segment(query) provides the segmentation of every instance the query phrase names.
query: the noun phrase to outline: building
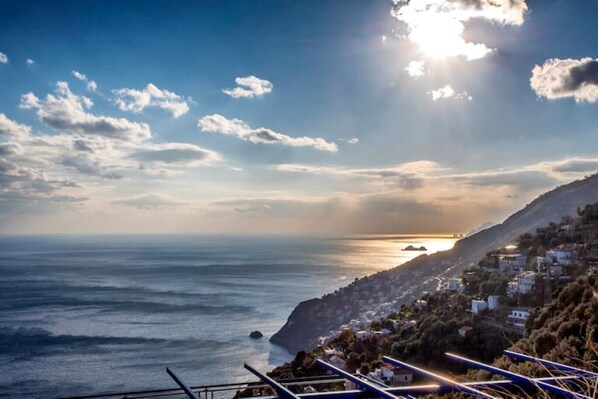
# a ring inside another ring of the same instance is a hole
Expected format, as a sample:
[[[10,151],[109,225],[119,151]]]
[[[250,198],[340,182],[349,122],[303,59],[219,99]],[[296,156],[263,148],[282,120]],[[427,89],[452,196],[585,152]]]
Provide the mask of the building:
[[[472,313],[476,315],[481,313],[482,311],[487,309],[488,308],[488,304],[486,301],[482,300],[472,300],[471,305]]]
[[[473,332],[473,327],[469,326],[464,326],[460,328],[459,327],[458,333],[461,337],[465,337],[469,335]]]
[[[546,252],[546,258],[550,259],[555,264],[563,266],[574,266],[578,265],[578,259],[577,252],[574,245],[567,244],[565,245],[561,245],[554,249]]]
[[[515,296],[517,294],[528,294],[533,291],[538,275],[536,272],[528,271],[517,274],[516,280],[508,283],[507,290],[507,295],[511,297]]]
[[[499,256],[499,268],[501,272],[520,272],[525,270],[527,259],[527,255],[517,254],[507,254]]]
[[[364,330],[360,330],[355,333],[356,339],[360,342],[362,342],[366,340],[371,338],[371,332],[369,331]]]
[[[530,313],[526,310],[512,310],[511,314],[507,315],[507,320],[508,324],[509,324],[522,329],[525,328],[525,323]]]
[[[447,283],[447,290],[449,291],[462,293],[464,290],[464,285],[462,279],[458,278],[450,278]]]
[[[487,300],[488,304],[488,309],[492,311],[493,310],[497,309],[500,303],[500,296],[496,295],[490,295]]]
[[[411,372],[392,365],[385,365],[380,368],[376,368],[374,371],[370,372],[367,376],[371,379],[386,385],[390,386],[394,386],[405,385],[411,383],[413,379],[413,375]]]

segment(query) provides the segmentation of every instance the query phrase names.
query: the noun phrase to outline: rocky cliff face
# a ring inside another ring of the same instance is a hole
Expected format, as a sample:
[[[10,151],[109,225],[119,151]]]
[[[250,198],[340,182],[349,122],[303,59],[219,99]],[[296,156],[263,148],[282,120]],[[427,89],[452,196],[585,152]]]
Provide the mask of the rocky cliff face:
[[[401,266],[366,277],[321,298],[317,298],[302,302],[293,310],[286,323],[278,332],[271,337],[271,341],[293,352],[305,349],[310,349],[317,344],[320,337],[358,317],[366,310],[376,309],[381,314],[392,309],[385,305],[391,302],[395,306],[408,303],[420,297],[424,291],[434,291],[440,280],[458,275],[472,262],[476,262],[490,250],[512,243],[520,235],[552,222],[558,222],[563,216],[574,215],[578,207],[582,207],[588,204],[598,202],[598,174],[593,176],[559,187],[541,196],[500,224],[458,241],[453,249],[429,256],[423,255]]]

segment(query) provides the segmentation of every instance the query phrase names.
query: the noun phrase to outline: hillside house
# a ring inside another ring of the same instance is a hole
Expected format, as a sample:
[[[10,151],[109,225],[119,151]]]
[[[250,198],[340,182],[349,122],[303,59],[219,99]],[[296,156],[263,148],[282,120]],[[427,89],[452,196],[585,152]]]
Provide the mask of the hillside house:
[[[527,260],[527,256],[518,253],[516,254],[508,254],[500,255],[498,265],[501,272],[520,272],[525,270]]]
[[[518,328],[523,329],[525,328],[525,323],[530,313],[526,310],[516,309],[517,310],[513,310],[510,312],[512,313],[507,316],[507,323]]]
[[[469,326],[464,326],[458,329],[458,333],[461,337],[465,337],[464,338],[473,333],[473,327]]]
[[[563,266],[574,266],[578,265],[578,254],[574,245],[568,244],[564,245],[561,245],[554,249],[550,250],[546,252],[546,257],[550,260],[552,260],[552,263]]]
[[[507,288],[507,296],[512,297],[518,294],[526,294],[531,293],[535,285],[538,275],[536,272],[528,271],[517,274],[516,280],[509,282]]]
[[[480,314],[482,311],[488,309],[488,304],[486,301],[482,300],[473,300],[471,303],[471,309],[473,314],[476,315]]]
[[[489,310],[492,311],[498,308],[500,303],[500,296],[496,295],[489,295],[487,301]]]

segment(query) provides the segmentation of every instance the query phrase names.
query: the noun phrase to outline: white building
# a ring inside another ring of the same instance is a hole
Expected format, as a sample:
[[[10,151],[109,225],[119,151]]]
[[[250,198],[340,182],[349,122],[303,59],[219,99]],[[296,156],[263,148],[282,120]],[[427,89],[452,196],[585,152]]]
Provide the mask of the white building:
[[[525,322],[529,315],[529,312],[526,310],[512,310],[511,314],[507,316],[507,319],[509,323],[510,324],[520,328],[524,328],[525,326]]]
[[[562,245],[554,249],[546,252],[546,257],[551,260],[555,263],[559,265],[566,266],[574,266],[578,264],[578,260],[577,253],[573,245]]]
[[[393,366],[389,365],[385,365],[380,368],[376,368],[374,371],[370,372],[367,376],[372,379],[379,382],[390,386],[405,385],[411,383],[413,379],[413,374],[409,371]]]
[[[488,304],[486,301],[482,300],[473,300],[471,304],[472,313],[477,315],[488,308]]]
[[[496,295],[489,295],[488,298],[487,303],[488,301],[488,309],[492,311],[498,308],[500,300],[500,296]]]
[[[517,274],[516,280],[508,283],[507,290],[507,295],[511,297],[517,294],[527,294],[532,292],[538,276],[537,273],[530,271]]]

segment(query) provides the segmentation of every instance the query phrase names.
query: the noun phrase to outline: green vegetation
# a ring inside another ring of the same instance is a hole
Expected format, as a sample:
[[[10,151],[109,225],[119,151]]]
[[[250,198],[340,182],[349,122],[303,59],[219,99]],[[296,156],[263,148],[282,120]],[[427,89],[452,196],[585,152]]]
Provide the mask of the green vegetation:
[[[598,277],[586,275],[594,266],[590,260],[595,255],[598,244],[598,203],[578,210],[576,217],[564,218],[559,224],[553,223],[537,229],[536,234],[524,234],[518,239],[517,248],[528,255],[528,269],[536,256],[544,256],[546,251],[562,244],[577,244],[584,274],[572,282],[556,284],[550,304],[537,306],[527,319],[524,338],[486,314],[474,317],[469,310],[473,299],[486,298],[490,295],[502,295],[503,306],[515,305],[517,301],[504,297],[507,286],[514,274],[496,272],[496,252],[491,252],[475,266],[463,273],[464,292],[430,294],[382,320],[371,324],[367,330],[387,329],[391,332],[383,336],[375,336],[359,341],[352,330],[346,330],[326,345],[343,353],[348,372],[354,372],[360,368],[363,373],[380,366],[383,354],[433,369],[442,369],[456,373],[465,373],[463,366],[447,360],[443,353],[451,351],[486,362],[494,362],[501,367],[536,375],[545,374],[545,370],[525,364],[514,363],[502,356],[503,349],[511,349],[552,360],[594,370],[598,369],[598,354],[596,347],[598,336]],[[269,374],[277,379],[320,375],[326,373],[313,363],[325,353],[322,347],[310,352],[299,352],[293,361],[275,369]],[[533,303],[543,305],[545,296],[542,288],[525,299],[527,304]],[[482,372],[469,372],[471,378],[489,378]],[[459,328],[471,325],[470,331],[459,334]]]

